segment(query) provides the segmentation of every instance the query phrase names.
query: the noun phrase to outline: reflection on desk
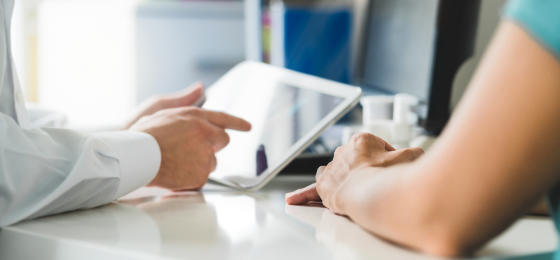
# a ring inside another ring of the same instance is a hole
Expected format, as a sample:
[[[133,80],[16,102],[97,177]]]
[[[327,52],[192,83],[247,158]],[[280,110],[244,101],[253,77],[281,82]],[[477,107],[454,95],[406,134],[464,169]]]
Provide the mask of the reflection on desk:
[[[333,214],[323,208],[314,207],[286,206],[283,201],[285,192],[304,185],[312,180],[306,178],[280,177],[264,190],[256,193],[244,193],[209,185],[201,192],[170,193],[159,189],[141,189],[120,201],[97,209],[80,211],[29,221],[3,229],[0,233],[0,259],[245,259],[432,259],[432,257],[412,252],[386,242],[368,233],[347,219]],[[544,219],[524,219],[480,252],[484,256],[521,255],[555,250],[556,238],[551,221]]]
[[[439,259],[433,257],[406,250],[382,240],[370,234],[353,223],[349,220],[319,208],[315,211],[316,215],[311,215],[308,208],[296,206],[286,206],[286,210],[287,214],[295,217],[308,224],[316,227],[316,240],[330,249],[333,259],[347,259],[351,260],[370,259]]]

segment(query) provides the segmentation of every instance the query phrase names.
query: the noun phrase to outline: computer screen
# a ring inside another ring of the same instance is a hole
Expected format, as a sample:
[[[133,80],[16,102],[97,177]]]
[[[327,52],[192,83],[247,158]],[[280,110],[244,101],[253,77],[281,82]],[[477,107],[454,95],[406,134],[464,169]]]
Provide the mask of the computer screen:
[[[399,93],[403,92],[412,94],[425,101],[428,97],[435,41],[438,0],[377,0],[371,0],[369,18],[366,25],[366,44],[364,66],[362,78],[363,85],[368,88],[380,89],[392,93]]]
[[[451,90],[456,73],[460,67],[473,54],[480,0],[459,1],[451,0],[370,0],[366,17],[363,41],[357,75],[357,84],[363,85],[364,93],[409,93],[420,99],[422,105],[418,111],[421,124],[430,134],[437,135],[442,131],[450,115],[450,106]]]

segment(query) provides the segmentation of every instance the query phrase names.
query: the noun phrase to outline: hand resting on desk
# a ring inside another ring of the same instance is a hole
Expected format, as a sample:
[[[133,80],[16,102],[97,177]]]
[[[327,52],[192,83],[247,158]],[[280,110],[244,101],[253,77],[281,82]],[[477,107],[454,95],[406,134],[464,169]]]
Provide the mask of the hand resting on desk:
[[[319,167],[317,172],[316,179],[317,183],[312,184],[304,188],[297,190],[286,195],[286,202],[291,205],[296,205],[307,204],[314,201],[322,201],[325,206],[336,212],[333,208],[333,202],[329,194],[335,193],[338,186],[342,184],[350,172],[356,169],[367,167],[388,167],[394,165],[413,161],[423,154],[422,148],[410,148],[397,150],[382,139],[376,136],[365,133],[361,133],[352,137],[351,142],[336,149],[333,161],[326,166]]]

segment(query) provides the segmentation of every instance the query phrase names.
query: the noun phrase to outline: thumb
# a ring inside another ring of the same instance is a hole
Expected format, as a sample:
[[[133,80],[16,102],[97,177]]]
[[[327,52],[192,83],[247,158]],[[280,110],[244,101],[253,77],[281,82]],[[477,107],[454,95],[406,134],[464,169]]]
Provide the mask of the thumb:
[[[176,107],[191,106],[196,105],[195,103],[203,97],[204,93],[204,88],[202,83],[198,82],[193,84],[184,90],[177,93],[171,94],[168,98],[171,108]]]
[[[300,189],[299,189],[293,192],[286,194],[285,200],[287,204],[292,205],[300,205],[305,204],[312,201],[320,201],[321,199],[316,189],[316,184],[314,183],[304,188]]]
[[[387,162],[389,162],[389,166],[398,164],[402,163],[411,162],[415,160],[424,154],[424,151],[420,148],[415,147],[411,148],[407,148],[389,152],[387,154]]]

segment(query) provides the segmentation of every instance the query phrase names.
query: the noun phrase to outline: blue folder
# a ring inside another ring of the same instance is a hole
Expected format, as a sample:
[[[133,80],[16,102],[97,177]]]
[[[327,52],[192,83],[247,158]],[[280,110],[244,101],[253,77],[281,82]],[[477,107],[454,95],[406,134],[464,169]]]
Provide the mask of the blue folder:
[[[284,16],[284,55],[285,67],[293,70],[341,82],[346,83],[350,83],[351,73],[352,16],[350,8],[325,7],[321,8],[303,7],[294,7],[286,6]]]

